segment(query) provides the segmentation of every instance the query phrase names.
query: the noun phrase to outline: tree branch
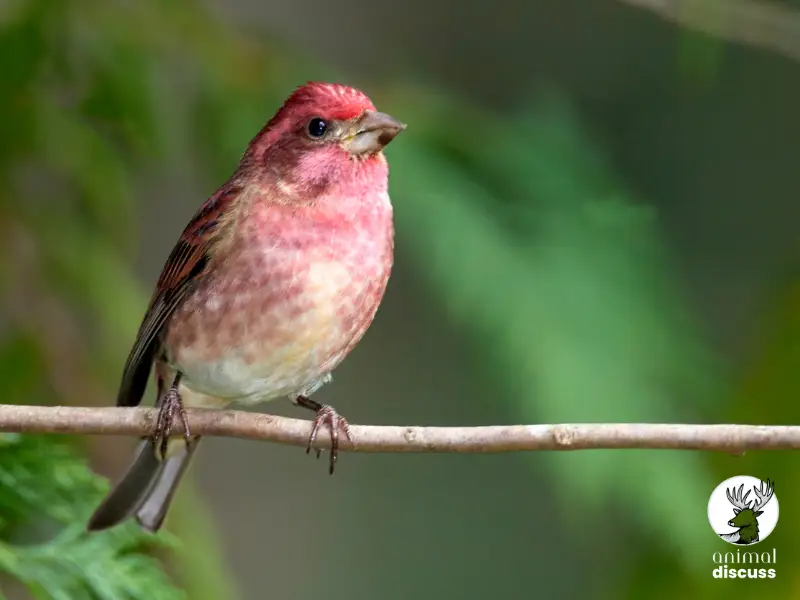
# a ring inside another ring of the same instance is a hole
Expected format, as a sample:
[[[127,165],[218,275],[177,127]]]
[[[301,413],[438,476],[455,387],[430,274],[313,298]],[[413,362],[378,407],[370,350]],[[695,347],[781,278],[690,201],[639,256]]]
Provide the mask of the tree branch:
[[[611,449],[672,449],[722,451],[732,453],[755,449],[800,449],[800,426],[653,424],[621,424],[578,424],[457,427],[352,426],[355,449],[344,441],[340,450],[354,450],[362,452],[410,452],[489,453],[541,450]],[[75,434],[113,434],[143,436],[151,432],[157,412],[148,408],[95,408],[0,405],[0,432]],[[233,437],[305,446],[311,429],[309,421],[250,412],[189,409],[187,413],[192,434]],[[328,435],[319,438],[321,448],[329,447]]]
[[[625,4],[650,11],[664,19],[720,39],[765,49],[782,55],[796,61],[800,61],[800,12],[792,8],[773,1],[757,0],[619,0]]]

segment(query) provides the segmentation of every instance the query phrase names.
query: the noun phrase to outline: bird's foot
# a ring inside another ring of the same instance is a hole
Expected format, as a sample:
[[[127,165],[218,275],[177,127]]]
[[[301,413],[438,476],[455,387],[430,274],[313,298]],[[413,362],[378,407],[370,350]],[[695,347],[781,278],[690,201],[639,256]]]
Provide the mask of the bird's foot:
[[[329,473],[333,474],[338,455],[339,439],[340,430],[352,445],[353,441],[348,421],[336,411],[333,407],[319,403],[310,399],[306,396],[298,396],[295,401],[297,405],[316,412],[316,418],[314,419],[312,431],[309,437],[307,448],[308,454],[316,441],[319,430],[323,425],[327,426],[330,432],[331,440],[331,449]],[[316,447],[317,459],[321,454],[321,450]]]
[[[159,406],[159,410],[154,431],[151,439],[155,447],[161,456],[162,460],[166,458],[167,454],[169,439],[173,432],[176,416],[178,416],[182,422],[185,441],[188,449],[191,442],[191,435],[187,417],[182,399],[178,389],[179,379],[177,379],[165,394]]]

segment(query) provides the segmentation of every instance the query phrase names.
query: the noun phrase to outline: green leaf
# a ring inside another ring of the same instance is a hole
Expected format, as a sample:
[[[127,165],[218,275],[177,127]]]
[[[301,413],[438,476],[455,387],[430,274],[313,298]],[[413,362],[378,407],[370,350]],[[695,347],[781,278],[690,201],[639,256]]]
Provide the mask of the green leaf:
[[[91,472],[66,444],[48,436],[4,436],[0,448],[0,513],[3,517],[0,532],[7,538],[13,525],[13,537],[19,540],[32,535],[26,528],[46,518],[65,527],[51,540],[43,543],[0,542],[0,570],[22,582],[36,598],[94,598],[107,600],[164,598],[168,600],[186,597],[170,584],[157,561],[142,553],[152,548],[174,546],[176,541],[164,534],[153,536],[144,532],[132,523],[100,533],[87,533],[84,528],[89,513],[107,490],[107,484]]]

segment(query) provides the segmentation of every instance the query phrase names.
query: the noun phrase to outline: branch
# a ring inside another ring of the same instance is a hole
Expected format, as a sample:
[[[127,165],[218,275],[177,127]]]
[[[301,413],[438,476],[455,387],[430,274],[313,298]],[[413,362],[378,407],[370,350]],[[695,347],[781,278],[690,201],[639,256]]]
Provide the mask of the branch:
[[[614,449],[670,449],[719,451],[738,453],[753,449],[800,449],[800,426],[653,424],[560,424],[556,425],[523,425],[474,427],[356,426],[351,427],[356,448],[344,441],[340,450],[354,450],[362,452],[412,452],[491,453],[540,450]],[[156,410],[147,408],[95,408],[0,405],[0,432],[74,434],[112,434],[144,436],[152,431]],[[192,433],[210,436],[224,436],[305,446],[311,430],[311,422],[265,414],[236,411],[189,409],[187,413]],[[328,435],[319,438],[321,448],[329,448]]]
[[[770,2],[762,0],[619,0],[625,4],[651,11],[664,19],[720,39],[773,51],[795,61],[800,61],[800,12],[777,2]]]

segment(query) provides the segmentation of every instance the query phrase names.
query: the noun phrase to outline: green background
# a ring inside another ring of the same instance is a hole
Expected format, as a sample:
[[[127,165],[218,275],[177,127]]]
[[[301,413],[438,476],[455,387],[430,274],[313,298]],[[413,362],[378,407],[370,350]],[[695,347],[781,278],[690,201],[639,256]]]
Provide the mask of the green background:
[[[800,65],[777,55],[700,36],[621,3],[414,0],[402,6],[387,0],[295,3],[11,0],[0,4],[0,299],[0,397],[7,403],[111,405],[121,369],[159,269],[189,216],[233,170],[244,147],[294,87],[310,79],[336,80],[363,88],[380,108],[410,125],[388,150],[397,230],[397,266],[373,328],[318,396],[357,423],[444,425],[616,421],[791,424],[800,421],[800,305],[797,183],[800,146]],[[97,536],[82,536],[83,522],[108,484],[86,469],[114,478],[126,464],[132,439],[2,435],[0,453],[0,591],[11,598],[327,598],[334,600],[433,598],[789,598],[798,596],[797,456],[789,452],[749,452],[744,456],[658,451],[592,451],[506,455],[343,455],[335,477],[297,448],[227,439],[208,440],[179,496],[164,534],[153,539],[128,526]],[[707,497],[721,480],[739,473],[774,479],[783,517],[765,546],[778,548],[777,578],[769,581],[716,581],[711,553],[730,549],[708,528]],[[277,402],[264,410],[303,417],[287,403]]]

